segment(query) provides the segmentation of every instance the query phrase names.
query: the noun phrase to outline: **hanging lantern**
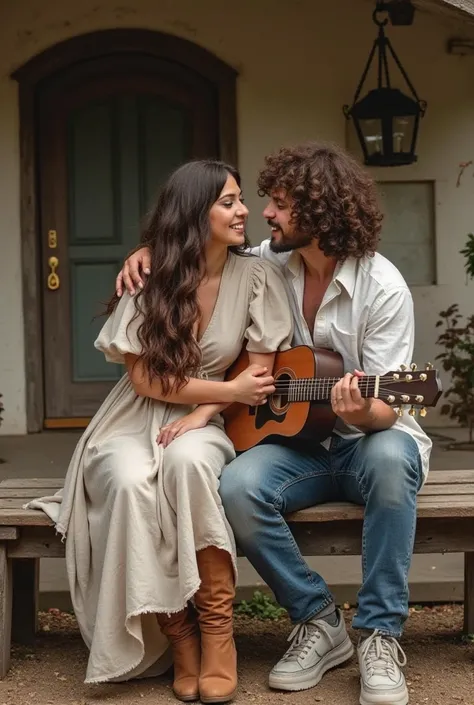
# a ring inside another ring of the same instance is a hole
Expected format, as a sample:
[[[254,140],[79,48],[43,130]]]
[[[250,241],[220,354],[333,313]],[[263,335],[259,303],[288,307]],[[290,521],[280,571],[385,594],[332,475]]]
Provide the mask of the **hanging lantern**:
[[[420,100],[409,78],[383,29],[389,20],[378,20],[378,13],[388,11],[387,3],[378,3],[373,13],[373,20],[379,29],[362,76],[356,91],[352,107],[345,105],[343,109],[346,119],[352,119],[364,156],[365,164],[371,166],[396,166],[412,164],[418,160],[415,152],[420,118],[425,114],[426,102]],[[387,55],[391,55],[411,94],[407,95],[397,88],[392,88]],[[371,89],[364,98],[359,98],[372,63],[377,60],[377,88]]]

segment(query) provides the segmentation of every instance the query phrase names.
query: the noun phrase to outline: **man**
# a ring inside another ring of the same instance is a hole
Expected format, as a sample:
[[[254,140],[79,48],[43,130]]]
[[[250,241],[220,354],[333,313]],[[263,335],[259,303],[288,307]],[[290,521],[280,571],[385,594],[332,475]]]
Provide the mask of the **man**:
[[[427,474],[431,442],[411,416],[400,417],[388,406],[378,399],[361,399],[357,380],[364,374],[381,374],[411,362],[414,338],[414,318],[411,294],[400,272],[376,251],[382,217],[377,205],[375,186],[368,174],[340,148],[317,143],[282,149],[266,159],[258,180],[259,193],[270,198],[263,214],[271,228],[271,237],[252,251],[280,267],[288,284],[295,323],[295,343],[335,349],[343,356],[346,375],[331,391],[331,405],[338,418],[332,437],[310,449],[298,450],[274,443],[255,447],[237,457],[223,472],[220,491],[225,510],[241,549],[287,610],[295,626],[289,648],[270,673],[269,683],[272,688],[297,691],[315,686],[327,670],[348,660],[354,652],[343,621],[324,579],[306,564],[283,517],[287,513],[326,501],[343,500],[365,505],[362,545],[363,579],[353,626],[360,633],[357,649],[361,679],[360,704],[407,705],[408,693],[402,668],[407,660],[398,642],[408,611],[408,572],[412,555],[416,521],[416,496]],[[140,284],[138,266],[150,267],[146,249],[129,258],[117,282],[133,289],[130,278]]]

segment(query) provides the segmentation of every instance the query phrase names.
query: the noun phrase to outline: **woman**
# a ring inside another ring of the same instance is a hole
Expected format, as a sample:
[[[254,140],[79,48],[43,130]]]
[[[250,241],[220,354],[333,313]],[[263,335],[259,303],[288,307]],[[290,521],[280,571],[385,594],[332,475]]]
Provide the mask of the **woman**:
[[[125,364],[127,372],[101,406],[78,445],[68,471],[63,493],[30,504],[45,510],[55,521],[58,531],[67,536],[66,557],[73,604],[84,640],[90,649],[86,682],[110,681],[163,672],[169,665],[167,646],[170,641],[175,671],[173,688],[178,699],[226,702],[232,698],[237,684],[235,648],[232,633],[232,604],[235,580],[235,545],[218,493],[220,472],[236,456],[218,413],[231,401],[259,405],[274,388],[269,374],[276,349],[290,347],[291,319],[282,276],[267,263],[243,253],[247,245],[245,230],[248,211],[242,201],[239,174],[235,169],[217,161],[195,161],[178,168],[166,182],[146,228],[143,239],[154,243],[152,273],[142,291],[135,296],[114,297],[108,306],[110,315],[95,344],[111,362]],[[223,381],[226,372],[246,342],[253,365],[232,382]]]

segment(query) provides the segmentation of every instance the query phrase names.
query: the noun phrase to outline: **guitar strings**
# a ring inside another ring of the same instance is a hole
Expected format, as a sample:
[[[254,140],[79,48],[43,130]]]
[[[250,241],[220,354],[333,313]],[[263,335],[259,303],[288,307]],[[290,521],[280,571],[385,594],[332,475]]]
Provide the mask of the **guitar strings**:
[[[293,380],[286,382],[274,382],[275,390],[281,393],[300,392],[304,391],[313,392],[329,392],[332,388],[339,380],[339,378],[328,378],[325,380]],[[376,381],[372,380],[366,382],[363,380],[359,380],[359,390],[366,392],[370,390],[374,391],[377,385]],[[387,384],[394,385],[400,384],[404,380],[393,380],[385,378],[383,382],[379,382],[379,391],[388,390],[392,391],[392,389],[387,387]]]
[[[296,397],[307,392],[316,393],[324,395],[330,395],[331,389],[341,378],[304,378],[297,380],[277,381],[274,385],[276,389],[274,395],[284,395],[290,397]],[[378,398],[383,399],[391,395],[397,395],[399,390],[384,387],[389,381],[396,385],[407,381],[384,377],[383,382],[379,382],[378,394]],[[361,392],[366,394],[375,393],[376,386],[376,382],[373,378],[365,380],[363,378],[359,380],[359,388]],[[414,392],[408,396],[416,396]],[[297,399],[290,399],[290,401],[297,401]],[[317,398],[312,400],[317,401]]]
[[[277,381],[275,382],[275,386],[288,388],[289,386],[302,384],[316,386],[320,385],[325,386],[331,383],[333,386],[343,378],[339,377],[328,377],[326,378],[305,378]],[[391,377],[384,376],[379,378],[379,385],[382,386],[388,382],[393,382],[396,384],[404,383],[411,384],[419,380],[413,380],[409,382],[403,379],[398,379]],[[376,380],[371,376],[367,378],[363,377],[359,378],[359,384],[376,384]]]

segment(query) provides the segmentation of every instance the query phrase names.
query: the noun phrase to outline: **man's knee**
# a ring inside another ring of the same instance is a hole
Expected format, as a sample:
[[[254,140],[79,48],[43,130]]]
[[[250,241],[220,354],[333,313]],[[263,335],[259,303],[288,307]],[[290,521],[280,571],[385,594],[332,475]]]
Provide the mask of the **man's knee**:
[[[272,464],[265,452],[265,446],[258,446],[242,454],[225,467],[222,474],[220,484],[220,493],[225,510],[229,514],[246,511],[246,507],[265,500],[268,494],[266,480],[270,477]]]
[[[240,503],[250,495],[252,494],[255,483],[254,477],[256,473],[253,470],[252,463],[247,460],[246,454],[242,454],[225,467],[221,476],[220,483],[220,494],[225,508],[231,508],[233,504]]]
[[[362,480],[365,492],[370,493],[380,502],[387,506],[397,506],[405,503],[408,497],[416,494],[419,488],[422,475],[420,456],[416,442],[410,435],[401,431],[389,430],[377,433],[367,438],[367,445],[362,472]]]

